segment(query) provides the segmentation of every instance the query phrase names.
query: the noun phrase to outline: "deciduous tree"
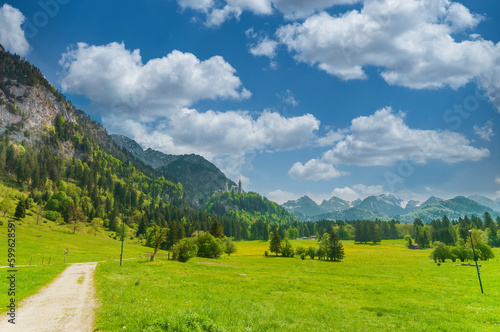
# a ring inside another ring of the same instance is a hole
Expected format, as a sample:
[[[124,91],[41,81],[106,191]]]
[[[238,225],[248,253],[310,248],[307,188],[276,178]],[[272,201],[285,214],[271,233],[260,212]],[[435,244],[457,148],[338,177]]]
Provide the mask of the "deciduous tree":
[[[154,250],[150,260],[154,262],[155,256],[162,243],[166,240],[169,229],[166,227],[161,227],[155,224],[151,228],[150,226],[150,231],[149,233],[152,240],[152,246]]]
[[[279,233],[279,231],[280,230],[276,229],[271,233],[270,240],[270,248],[269,246],[270,251],[276,253],[276,257],[281,251],[281,245],[282,239]]]

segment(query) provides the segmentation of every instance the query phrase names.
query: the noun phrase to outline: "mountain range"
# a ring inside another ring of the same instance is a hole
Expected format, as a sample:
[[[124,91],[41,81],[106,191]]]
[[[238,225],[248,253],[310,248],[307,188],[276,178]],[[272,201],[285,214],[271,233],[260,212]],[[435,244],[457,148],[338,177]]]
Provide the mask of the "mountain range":
[[[112,137],[116,144],[133,155],[138,160],[160,172],[166,179],[175,183],[181,183],[190,206],[197,208],[202,207],[214,192],[225,189],[226,185],[230,188],[236,184],[214,165],[203,157],[195,154],[178,155],[166,154],[149,148],[145,150],[135,141],[123,135],[113,134]]]
[[[107,206],[105,212],[100,211],[102,200],[109,197],[108,202],[118,202],[118,212],[128,213],[127,205],[132,201],[134,206],[147,195],[171,202],[173,206],[184,207],[184,200],[193,208],[203,210],[214,194],[236,185],[214,165],[199,155],[172,155],[149,149],[144,150],[137,142],[124,136],[108,134],[104,128],[82,111],[77,109],[45,79],[40,70],[23,59],[0,49],[0,133],[4,138],[4,154],[0,154],[0,164],[4,164],[4,157],[8,159],[5,169],[8,174],[16,177],[18,183],[45,190],[47,177],[55,183],[65,177],[72,183],[76,183],[93,199],[95,207],[85,209],[89,218],[97,214],[110,216],[115,213],[112,206]],[[416,201],[406,202],[396,196],[385,194],[348,202],[335,196],[318,205],[307,196],[282,204],[285,209],[301,220],[337,219],[396,218],[402,222],[412,222],[416,217],[426,222],[446,215],[450,218],[457,218],[464,215],[481,215],[488,211],[494,218],[500,215],[500,201],[477,195],[466,197],[460,196],[447,200],[431,197],[423,203]],[[239,200],[235,199],[229,212],[248,211],[256,216],[278,211],[287,219],[293,220],[275,206],[259,197],[250,195],[246,206],[242,206]],[[37,157],[43,159],[44,167],[37,166],[36,156],[18,153],[26,148],[43,153]],[[215,195],[212,208],[224,206],[223,197]],[[47,155],[54,164],[48,164]],[[260,201],[266,202],[260,207]]]
[[[325,200],[319,205],[308,196],[304,196],[298,199],[285,202],[281,205],[299,219],[305,221],[315,221],[323,219],[348,220],[385,218],[394,218],[404,223],[412,223],[417,217],[425,222],[429,222],[434,219],[441,218],[445,215],[451,219],[471,215],[481,216],[487,211],[494,219],[500,215],[500,198],[493,200],[484,196],[474,195],[467,197],[459,196],[446,200],[438,198],[433,196],[423,202],[412,200],[407,202],[393,195],[387,194],[383,194],[376,196],[370,196],[362,200],[348,201],[335,197]]]
[[[257,220],[281,224],[299,221],[278,204],[256,194],[233,189],[239,187],[213,164],[201,156],[193,154],[185,155],[167,154],[150,149],[144,150],[135,140],[119,135],[110,135],[102,125],[91,118],[83,111],[79,110],[48,82],[40,70],[18,55],[6,52],[0,45],[0,174],[10,185],[14,183],[23,190],[32,190],[33,195],[37,194],[37,200],[55,221],[62,218],[67,222],[73,209],[81,209],[87,221],[97,217],[109,221],[109,229],[115,230],[117,223],[116,218],[128,219],[128,224],[137,226],[137,235],[144,233],[149,223],[154,222],[161,225],[182,221],[186,235],[198,230],[207,230],[215,215],[206,211],[214,212],[221,224],[232,225],[227,230],[229,236],[241,239],[246,234],[250,224]],[[61,201],[46,207],[47,201],[54,193]],[[58,193],[67,190],[68,195]],[[72,199],[73,205],[65,202]]]

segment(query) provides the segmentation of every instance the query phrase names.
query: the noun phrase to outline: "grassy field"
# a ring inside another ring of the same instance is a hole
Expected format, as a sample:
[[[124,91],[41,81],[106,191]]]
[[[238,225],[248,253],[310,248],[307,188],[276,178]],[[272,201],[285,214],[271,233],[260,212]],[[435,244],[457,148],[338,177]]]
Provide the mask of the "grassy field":
[[[96,274],[96,282],[99,301],[104,304],[97,311],[97,331],[160,331],[167,326],[174,331],[207,330],[246,331],[369,331],[377,330],[462,331],[498,331],[500,327],[500,279],[499,249],[495,249],[496,259],[482,263],[482,279],[485,293],[481,295],[475,268],[458,266],[450,261],[438,266],[430,259],[428,250],[410,250],[402,246],[401,241],[390,241],[374,246],[344,242],[347,257],[340,263],[296,258],[264,257],[263,253],[268,247],[268,242],[238,242],[238,254],[216,260],[196,258],[184,263],[161,259],[153,263],[143,260],[130,261],[121,268],[116,262],[99,263]],[[316,242],[304,240],[292,242],[294,246],[301,245],[306,247]]]
[[[120,257],[121,241],[110,238],[110,234],[113,238],[115,233],[109,232],[95,237],[85,229],[82,233],[72,234],[68,226],[61,226],[42,217],[36,225],[36,215],[34,209],[27,211],[26,218],[15,222],[16,226],[15,236],[16,240],[16,302],[18,303],[26,297],[35,293],[45,285],[51,281],[66,268],[68,263],[98,261],[118,261]],[[0,266],[8,266],[8,220],[12,218],[13,210],[10,215],[0,216],[0,262]],[[152,253],[152,249],[143,246],[136,240],[126,239],[124,247],[124,259],[144,257]],[[9,283],[6,278],[8,271],[3,267],[0,271],[0,303],[7,304],[10,298],[8,294]],[[2,186],[3,194],[14,196],[19,193],[12,189]],[[64,251],[67,247],[69,251],[64,264]],[[1,308],[0,313],[7,310]]]
[[[56,265],[50,265],[27,267],[22,267],[16,268],[15,277],[16,275],[16,293],[14,298],[16,299],[16,305],[23,299],[38,292],[44,286],[49,283],[68,266],[61,264]],[[8,269],[4,268],[0,270],[0,276],[1,280],[0,285],[0,302],[2,305],[0,312],[7,312],[7,305],[9,302],[11,297],[8,293],[10,283],[7,277],[11,275]]]

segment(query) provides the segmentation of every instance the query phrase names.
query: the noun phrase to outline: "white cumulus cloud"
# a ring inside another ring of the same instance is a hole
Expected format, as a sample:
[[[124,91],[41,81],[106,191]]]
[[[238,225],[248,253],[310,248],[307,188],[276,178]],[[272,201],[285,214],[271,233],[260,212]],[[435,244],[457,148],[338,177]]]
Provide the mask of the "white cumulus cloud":
[[[391,108],[386,108],[376,111],[372,116],[363,116],[353,119],[349,130],[349,134],[323,155],[323,160],[337,164],[346,164],[362,166],[370,166],[391,165],[400,160],[410,159],[419,164],[424,164],[429,160],[435,159],[444,161],[449,164],[467,160],[476,161],[489,156],[489,150],[484,148],[477,148],[472,146],[467,138],[461,134],[445,130],[445,131],[415,129],[408,127],[404,122],[405,112],[394,113]]]
[[[255,44],[251,45],[250,50],[249,50],[252,55],[257,56],[265,56],[271,58],[271,59],[275,57],[276,53],[276,48],[278,44],[279,43],[275,41],[268,38],[269,37],[264,37]]]
[[[479,136],[482,140],[489,141],[490,141],[492,136],[494,136],[493,127],[493,121],[489,120],[481,127],[474,125],[473,129],[475,134]]]
[[[310,160],[304,165],[299,162],[293,165],[289,172],[290,177],[311,180],[328,180],[342,175],[344,173],[334,168],[339,165],[377,166],[388,166],[402,160],[408,160],[417,164],[424,164],[431,160],[440,160],[449,164],[465,161],[477,161],[489,156],[490,152],[487,148],[475,148],[468,139],[461,134],[449,131],[427,130],[410,128],[404,121],[405,113],[396,113],[390,108],[384,108],[369,116],[361,116],[352,120],[351,125],[345,132],[345,136],[333,146],[333,148],[323,153],[322,157]]]
[[[348,201],[352,201],[358,199],[363,199],[369,196],[378,195],[384,193],[382,185],[372,185],[368,186],[363,184],[356,184],[350,187],[347,186],[343,188],[336,188],[332,191],[331,196],[335,196]]]
[[[165,120],[153,125],[148,125],[127,117],[115,115],[102,118],[104,125],[112,132],[121,133],[134,139],[143,146],[171,154],[178,154],[195,153],[203,156],[212,161],[230,175],[239,176],[242,169],[249,166],[255,153],[268,150],[275,151],[295,149],[311,145],[315,138],[315,133],[319,127],[319,121],[313,116],[309,114],[296,117],[286,118],[277,113],[265,111],[255,118],[245,111],[238,111],[218,112],[214,111],[200,112],[193,109],[184,108],[172,114]]]
[[[226,0],[222,1],[204,0],[200,1],[192,0],[177,0],[179,6],[183,9],[189,8],[200,12],[207,15],[206,24],[209,26],[217,26],[234,17],[238,20],[243,11],[248,11],[258,15],[270,15],[277,10],[283,14],[288,19],[292,19],[303,18],[316,12],[336,5],[351,4],[362,1],[360,0],[263,0]]]
[[[279,190],[272,191],[267,194],[266,197],[272,201],[273,201],[279,204],[282,204],[290,200],[293,200],[299,198],[299,196],[293,193],[285,191],[278,189]]]
[[[288,173],[289,176],[295,179],[308,180],[317,181],[328,180],[349,174],[347,172],[343,172],[336,169],[331,163],[325,162],[320,159],[313,159],[304,164],[297,162],[291,167]]]
[[[13,7],[8,4],[4,4],[0,9],[0,44],[2,44],[6,50],[24,56],[28,54],[31,48],[21,27],[21,26],[25,20],[25,16],[18,9]]]
[[[131,51],[126,49],[124,44],[114,42],[109,44],[100,46],[91,46],[84,43],[78,43],[76,47],[63,54],[59,64],[64,68],[61,74],[61,85],[64,91],[84,95],[101,109],[107,109],[112,112],[125,113],[139,118],[143,121],[152,121],[159,117],[164,117],[173,111],[188,106],[201,99],[229,98],[242,99],[250,97],[251,93],[243,87],[239,78],[235,75],[236,70],[220,56],[214,56],[206,60],[201,60],[191,53],[185,53],[175,50],[163,58],[152,59],[144,64],[138,50]]]
[[[484,17],[470,12],[464,5],[446,0],[432,1],[424,0],[366,0],[361,10],[352,10],[338,16],[333,16],[325,12],[311,16],[302,23],[295,23],[280,27],[275,36],[294,53],[296,60],[317,66],[321,69],[344,80],[357,79],[366,79],[365,67],[372,66],[381,67],[380,73],[387,83],[417,89],[441,88],[447,86],[456,89],[472,81],[478,83],[487,91],[491,101],[500,109],[499,87],[500,75],[500,44],[485,40],[475,35],[468,40],[456,41],[452,34],[465,32],[476,27]]]

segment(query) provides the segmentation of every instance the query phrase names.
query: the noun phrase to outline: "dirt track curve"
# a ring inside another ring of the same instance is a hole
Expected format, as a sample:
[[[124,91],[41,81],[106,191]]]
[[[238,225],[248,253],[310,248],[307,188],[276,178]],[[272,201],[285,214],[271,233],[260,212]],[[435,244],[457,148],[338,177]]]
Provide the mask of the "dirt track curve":
[[[77,263],[71,265],[57,277],[54,281],[44,288],[38,293],[22,301],[16,311],[15,326],[7,321],[8,315],[2,315],[0,322],[0,331],[5,332],[13,331],[26,332],[69,332],[88,332],[93,330],[94,316],[94,310],[97,304],[94,292],[93,276],[97,263],[94,262],[90,263]]]

